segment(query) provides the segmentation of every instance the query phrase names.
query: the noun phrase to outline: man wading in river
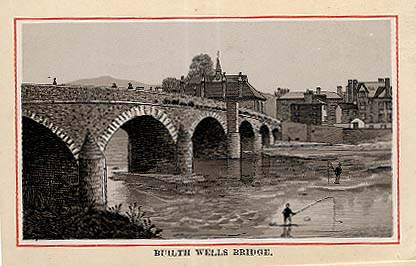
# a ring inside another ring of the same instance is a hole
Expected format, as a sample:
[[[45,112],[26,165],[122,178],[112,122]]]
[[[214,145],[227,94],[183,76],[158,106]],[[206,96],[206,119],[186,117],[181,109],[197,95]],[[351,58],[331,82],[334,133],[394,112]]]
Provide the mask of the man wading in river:
[[[298,212],[294,212],[290,209],[290,205],[291,204],[287,203],[285,208],[282,212],[284,219],[284,225],[286,225],[288,220],[289,224],[287,225],[291,225],[291,216],[295,215]]]
[[[342,172],[341,163],[340,161],[338,165],[334,170],[335,174],[335,182],[333,183],[338,184],[339,184],[340,177]]]

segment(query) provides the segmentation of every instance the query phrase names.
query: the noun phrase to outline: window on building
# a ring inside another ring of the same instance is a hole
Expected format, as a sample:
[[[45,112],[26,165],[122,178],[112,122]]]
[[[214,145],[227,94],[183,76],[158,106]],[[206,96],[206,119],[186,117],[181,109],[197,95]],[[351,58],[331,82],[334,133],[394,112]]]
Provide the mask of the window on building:
[[[386,109],[388,110],[392,110],[392,102],[386,102]]]
[[[361,120],[365,121],[366,119],[366,113],[361,113],[360,118],[361,116]]]
[[[390,112],[387,117],[387,122],[391,123],[392,121],[392,115]]]
[[[384,102],[379,102],[378,105],[378,109],[380,110],[384,110]]]
[[[353,124],[352,122],[353,128],[354,129],[358,129],[359,125],[359,123],[358,122],[354,122]]]
[[[378,122],[384,122],[384,115],[383,114],[379,114],[378,117]]]
[[[359,105],[360,110],[366,110],[367,106],[366,102],[360,102]]]

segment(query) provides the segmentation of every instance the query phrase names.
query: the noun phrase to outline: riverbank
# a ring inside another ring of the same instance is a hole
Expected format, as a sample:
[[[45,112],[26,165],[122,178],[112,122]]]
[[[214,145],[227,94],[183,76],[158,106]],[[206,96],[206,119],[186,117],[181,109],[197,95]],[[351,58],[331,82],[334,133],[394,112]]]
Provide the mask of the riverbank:
[[[24,213],[23,220],[23,238],[36,240],[45,239],[55,240],[66,239],[144,239],[161,238],[161,234],[162,230],[156,227],[149,219],[142,217],[136,217],[136,220],[132,220],[131,217],[120,214],[117,210],[109,211],[110,210],[103,211],[90,208],[74,208],[59,212],[49,210],[29,210]]]

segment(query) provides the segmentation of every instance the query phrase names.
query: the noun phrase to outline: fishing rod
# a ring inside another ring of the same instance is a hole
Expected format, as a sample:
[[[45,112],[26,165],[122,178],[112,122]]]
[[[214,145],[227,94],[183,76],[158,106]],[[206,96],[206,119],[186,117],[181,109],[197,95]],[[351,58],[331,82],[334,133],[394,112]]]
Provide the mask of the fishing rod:
[[[331,196],[327,196],[327,197],[322,198],[315,201],[305,206],[299,210],[294,213],[297,214],[317,204],[325,200],[329,199],[333,199],[334,209],[334,215],[333,219],[334,221],[339,223],[343,223],[342,221],[338,220],[336,220],[335,215],[335,198]]]
[[[332,197],[328,197],[330,196],[326,197],[325,197],[321,199],[317,200],[316,201],[309,204],[300,209],[301,210],[296,211],[296,215],[297,214],[315,205],[320,202],[330,198],[334,198]]]

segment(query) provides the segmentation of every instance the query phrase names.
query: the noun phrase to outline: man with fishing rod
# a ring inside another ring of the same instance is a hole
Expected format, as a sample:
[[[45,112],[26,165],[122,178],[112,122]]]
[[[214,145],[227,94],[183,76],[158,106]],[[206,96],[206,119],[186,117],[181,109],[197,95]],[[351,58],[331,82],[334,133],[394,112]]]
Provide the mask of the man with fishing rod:
[[[322,198],[315,201],[309,204],[308,204],[297,211],[293,212],[290,208],[290,204],[288,203],[287,202],[284,209],[282,212],[284,220],[284,226],[288,225],[290,226],[292,221],[291,218],[293,216],[299,213],[304,211],[309,208],[317,204],[329,199],[332,199],[334,207],[333,220],[335,222],[339,223],[343,223],[343,222],[336,219],[335,216],[335,198],[331,196],[327,196],[327,197]]]
[[[290,204],[288,203],[287,203],[285,208],[282,212],[284,219],[284,225],[287,225],[287,220],[289,223],[288,225],[291,225],[291,218],[292,216],[297,214],[297,212],[293,212],[290,208]]]
[[[334,168],[334,167],[330,161],[328,161],[328,184],[329,182],[329,170],[330,168],[334,171],[335,175],[335,179],[334,184],[339,184],[341,174],[342,174],[341,162],[339,162],[337,167]]]

